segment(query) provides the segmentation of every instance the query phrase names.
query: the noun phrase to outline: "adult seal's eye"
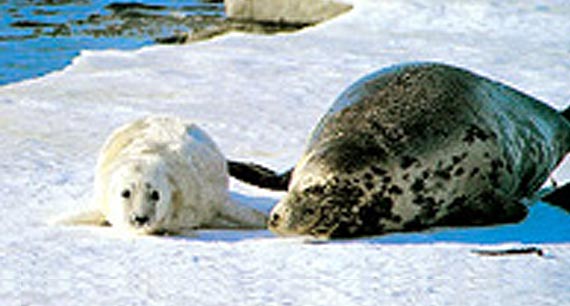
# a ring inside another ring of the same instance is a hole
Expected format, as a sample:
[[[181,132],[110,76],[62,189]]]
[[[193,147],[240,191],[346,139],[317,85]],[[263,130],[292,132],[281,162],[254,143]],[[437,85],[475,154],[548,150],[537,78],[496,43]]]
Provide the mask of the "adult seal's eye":
[[[130,198],[131,194],[132,193],[128,190],[123,190],[121,193],[121,198],[122,196],[125,200],[126,199]]]
[[[309,187],[304,190],[303,189],[303,194],[313,196],[318,196],[323,194],[325,190],[325,186],[315,185]]]
[[[311,208],[308,208],[303,210],[303,215],[308,216],[314,215],[315,214],[315,210]]]
[[[159,201],[160,199],[160,195],[158,191],[153,191],[150,196],[150,199],[154,201]]]

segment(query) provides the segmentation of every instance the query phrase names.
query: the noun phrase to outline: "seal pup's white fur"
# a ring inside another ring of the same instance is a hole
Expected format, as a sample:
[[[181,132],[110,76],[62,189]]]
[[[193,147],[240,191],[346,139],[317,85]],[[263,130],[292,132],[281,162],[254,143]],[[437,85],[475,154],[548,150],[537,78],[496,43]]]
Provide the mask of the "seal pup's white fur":
[[[102,225],[109,224],[119,229],[142,234],[156,234],[160,233],[181,234],[199,228],[265,228],[266,216],[260,212],[234,203],[229,197],[227,164],[224,157],[210,137],[196,125],[174,117],[152,116],[124,125],[118,129],[108,138],[101,151],[96,168],[94,198],[96,209],[80,213],[70,217],[61,218],[55,223],[64,224],[89,224]]]

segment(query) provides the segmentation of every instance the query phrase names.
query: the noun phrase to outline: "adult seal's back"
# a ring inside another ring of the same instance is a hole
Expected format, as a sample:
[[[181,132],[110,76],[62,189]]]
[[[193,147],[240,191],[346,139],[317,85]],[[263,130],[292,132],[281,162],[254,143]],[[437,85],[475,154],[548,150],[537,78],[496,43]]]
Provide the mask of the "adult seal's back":
[[[526,217],[527,209],[520,200],[535,193],[570,148],[570,123],[563,115],[541,102],[512,88],[459,68],[433,63],[419,63],[398,66],[378,71],[359,80],[340,96],[312,133],[304,154],[292,173],[287,195],[273,209],[269,224],[270,229],[281,235],[311,235],[325,237],[350,237],[398,231],[419,230],[435,226],[466,226],[516,222]]]

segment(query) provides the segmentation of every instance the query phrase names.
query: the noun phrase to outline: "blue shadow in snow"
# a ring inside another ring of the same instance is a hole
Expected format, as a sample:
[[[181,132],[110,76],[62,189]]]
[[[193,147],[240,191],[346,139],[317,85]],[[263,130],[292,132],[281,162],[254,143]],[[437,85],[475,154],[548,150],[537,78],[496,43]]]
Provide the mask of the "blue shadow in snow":
[[[235,192],[230,192],[230,196],[233,200],[242,205],[250,207],[258,210],[268,215],[274,205],[278,202],[279,198],[263,197],[258,197],[245,195]]]
[[[267,229],[253,230],[238,230],[224,229],[220,230],[216,229],[203,229],[193,232],[194,235],[182,236],[173,236],[168,239],[183,239],[200,241],[221,242],[236,242],[254,239],[277,237]],[[272,207],[277,203],[278,199],[267,197],[259,197],[249,196],[234,192],[230,192],[230,197],[235,201],[242,205],[256,209],[268,215]]]
[[[196,232],[197,236],[195,237],[184,237],[182,236],[178,238],[185,239],[194,240],[206,242],[237,242],[255,239],[269,238],[276,237],[275,235],[268,230],[200,230]]]
[[[536,202],[530,208],[528,217],[520,223],[485,227],[457,228],[443,228],[417,233],[398,233],[368,238],[363,240],[369,243],[403,244],[412,243],[416,244],[421,243],[451,242],[456,243],[491,244],[512,243],[510,242],[530,244],[555,243],[570,243],[570,214],[561,209],[542,202]]]
[[[415,244],[450,243],[485,244],[520,243],[527,244],[570,243],[570,214],[561,209],[542,202],[537,202],[530,207],[528,217],[520,223],[483,227],[445,228],[439,228],[423,232],[407,233],[396,233],[372,237],[330,241],[322,243],[359,243],[382,244]],[[179,236],[170,238],[217,242],[236,242],[254,239],[279,238],[268,230],[199,230],[194,237]],[[269,211],[276,202],[276,199],[267,197],[252,197],[231,192],[232,198],[246,205],[265,212]]]

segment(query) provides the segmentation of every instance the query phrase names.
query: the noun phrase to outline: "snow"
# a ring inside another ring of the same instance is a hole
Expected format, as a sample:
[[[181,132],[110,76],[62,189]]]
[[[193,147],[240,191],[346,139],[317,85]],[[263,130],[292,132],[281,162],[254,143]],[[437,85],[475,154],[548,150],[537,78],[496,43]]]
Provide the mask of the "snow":
[[[326,23],[296,33],[268,36],[234,33],[203,42],[182,46],[153,46],[134,51],[85,51],[67,68],[40,78],[0,87],[0,188],[2,195],[0,234],[0,299],[2,305],[534,305],[570,305],[570,224],[567,213],[540,202],[532,206],[530,216],[520,224],[471,229],[439,229],[423,233],[403,234],[325,243],[308,243],[298,239],[281,239],[266,231],[201,231],[194,237],[160,237],[120,236],[108,228],[50,226],[47,220],[62,213],[80,210],[91,205],[93,170],[99,147],[114,128],[148,114],[171,114],[195,120],[207,131],[229,158],[255,161],[284,171],[298,159],[310,130],[342,90],[364,74],[399,62],[425,60],[440,61],[465,67],[520,89],[560,109],[570,105],[570,55],[570,4],[561,0],[535,1],[353,0],[354,10]],[[265,191],[232,180],[231,195],[246,204],[267,211],[284,193]],[[500,249],[530,245],[542,248],[546,256],[528,255],[493,257],[476,255],[473,250]],[[570,181],[570,164],[563,164],[553,177],[560,183]]]

